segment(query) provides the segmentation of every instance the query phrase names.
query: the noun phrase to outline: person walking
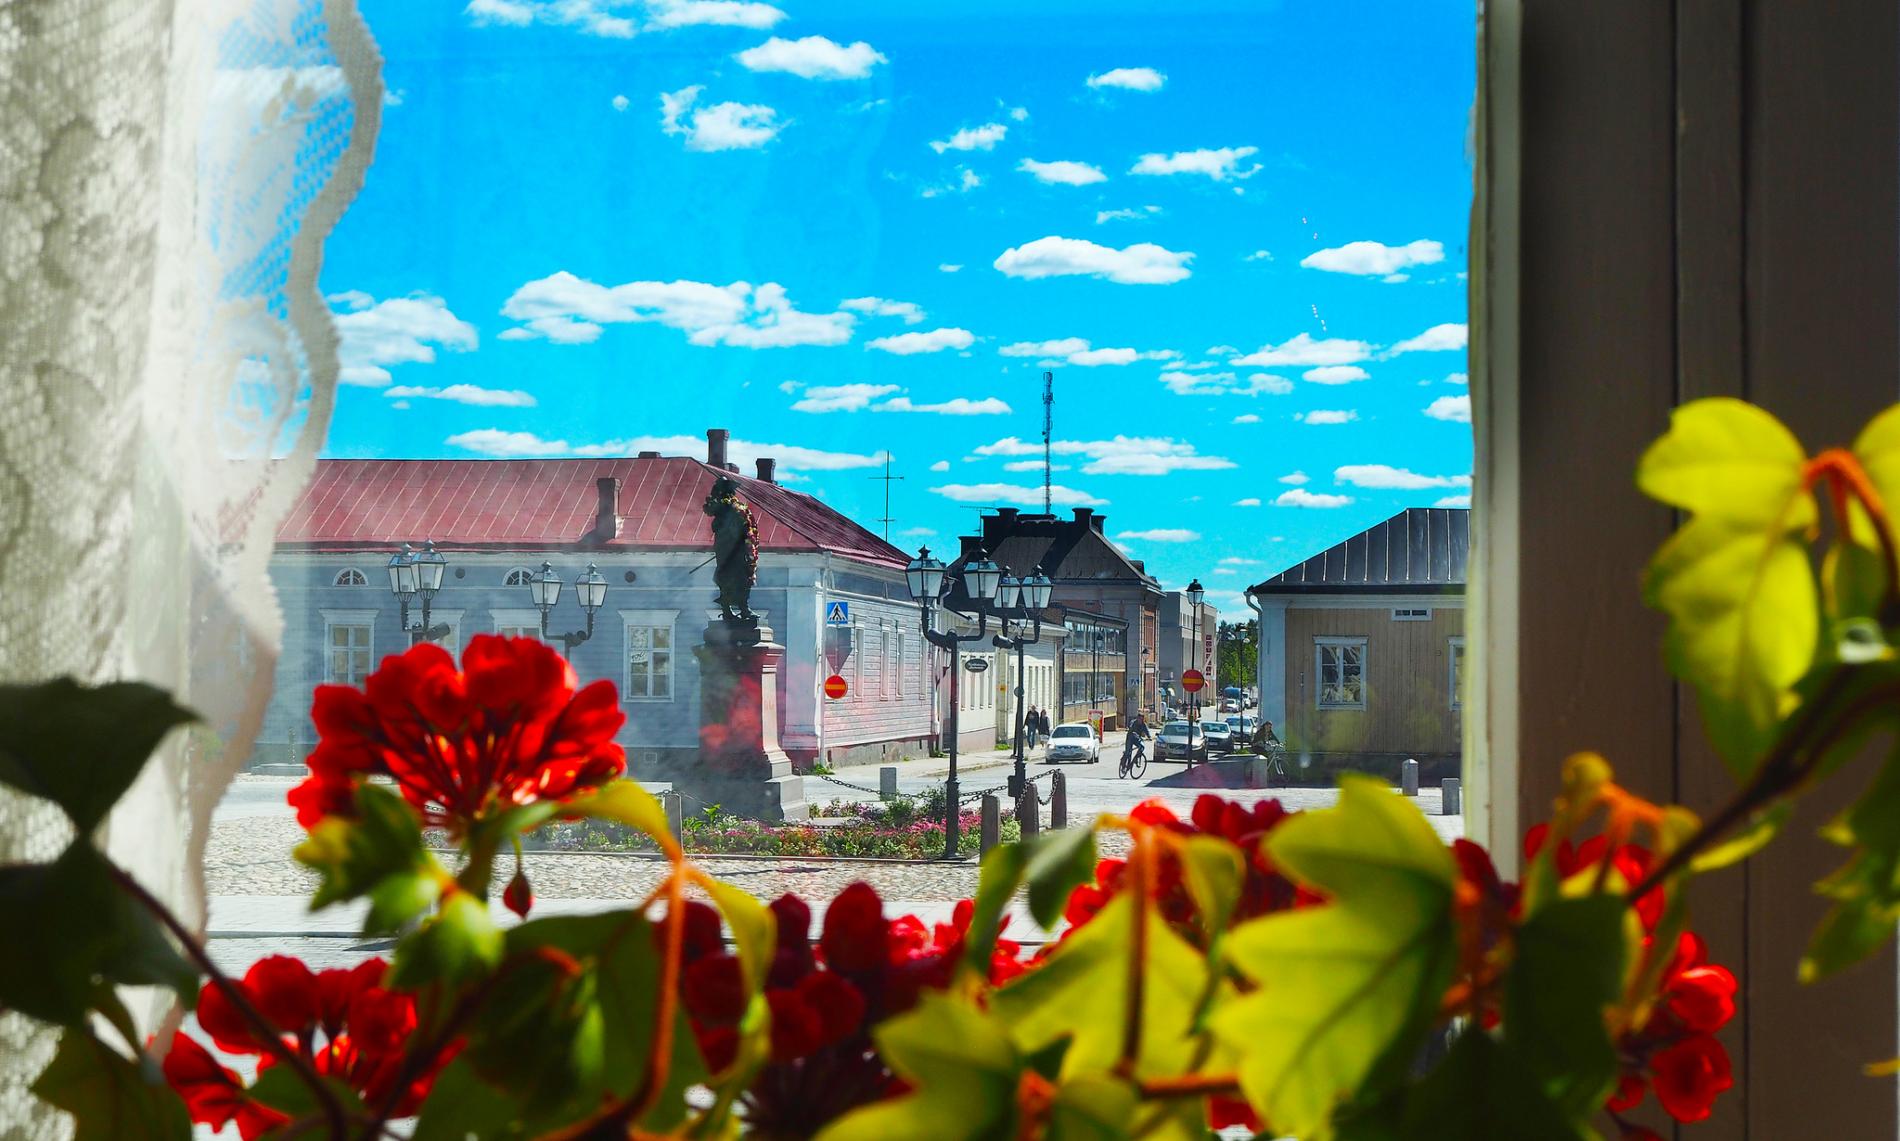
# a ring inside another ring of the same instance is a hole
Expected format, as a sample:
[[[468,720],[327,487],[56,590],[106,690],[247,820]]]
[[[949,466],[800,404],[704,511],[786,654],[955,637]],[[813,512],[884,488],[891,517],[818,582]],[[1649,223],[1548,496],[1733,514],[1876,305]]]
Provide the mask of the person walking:
[[[1052,728],[1051,720],[1047,710],[1044,709],[1039,712],[1039,722],[1041,735],[1046,738],[1050,735]]]
[[[1024,720],[1026,749],[1033,751],[1036,746],[1040,725],[1039,714],[1036,707],[1031,706],[1025,711]]]

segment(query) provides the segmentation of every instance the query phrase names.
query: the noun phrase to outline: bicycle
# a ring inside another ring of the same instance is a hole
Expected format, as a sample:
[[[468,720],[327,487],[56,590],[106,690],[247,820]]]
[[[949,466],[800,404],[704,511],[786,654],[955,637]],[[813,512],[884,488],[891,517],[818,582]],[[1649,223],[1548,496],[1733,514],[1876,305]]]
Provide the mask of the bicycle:
[[[1147,752],[1144,741],[1136,737],[1132,750],[1125,750],[1118,766],[1118,776],[1125,779],[1139,779],[1144,775],[1147,762]]]
[[[1291,782],[1286,750],[1282,744],[1276,741],[1266,744],[1262,755],[1265,757],[1266,785],[1269,789],[1273,787],[1273,780],[1276,773],[1280,778],[1282,783],[1290,787]]]

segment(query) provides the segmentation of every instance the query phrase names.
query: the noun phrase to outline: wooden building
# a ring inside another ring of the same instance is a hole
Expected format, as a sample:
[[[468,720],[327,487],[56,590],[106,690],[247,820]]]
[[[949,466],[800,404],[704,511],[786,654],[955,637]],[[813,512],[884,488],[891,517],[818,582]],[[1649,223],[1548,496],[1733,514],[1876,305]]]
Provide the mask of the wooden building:
[[[1344,767],[1396,775],[1400,761],[1416,757],[1428,777],[1457,774],[1462,748],[1461,717],[1465,628],[1464,595],[1469,536],[1467,509],[1410,508],[1249,588],[1246,595],[1260,617],[1259,660],[1261,710],[1309,776]]]

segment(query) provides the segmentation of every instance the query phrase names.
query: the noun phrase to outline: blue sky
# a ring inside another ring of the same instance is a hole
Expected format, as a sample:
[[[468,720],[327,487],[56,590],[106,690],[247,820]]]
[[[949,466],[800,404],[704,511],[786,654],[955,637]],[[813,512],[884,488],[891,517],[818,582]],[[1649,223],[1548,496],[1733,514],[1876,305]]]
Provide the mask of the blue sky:
[[[1094,505],[1119,541],[1173,588],[1198,575],[1224,610],[1241,611],[1237,589],[1408,506],[1463,502],[1471,463],[1464,340],[1474,19],[1469,0],[1340,4],[931,3],[704,0],[475,0],[467,5],[365,0],[390,91],[368,184],[329,242],[322,279],[344,337],[344,374],[327,455],[458,457],[700,452],[706,427],[730,428],[738,460],[775,454],[790,483],[881,531],[883,453],[893,458],[892,541],[946,545],[988,505],[1041,506],[1041,372],[1055,373],[1056,506]]]

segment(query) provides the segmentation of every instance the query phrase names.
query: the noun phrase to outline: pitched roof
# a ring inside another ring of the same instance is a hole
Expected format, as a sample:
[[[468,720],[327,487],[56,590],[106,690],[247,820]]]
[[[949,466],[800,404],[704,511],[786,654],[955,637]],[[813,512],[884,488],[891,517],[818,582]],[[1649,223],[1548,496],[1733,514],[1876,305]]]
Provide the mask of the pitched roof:
[[[1158,589],[1158,581],[1107,539],[1099,516],[1085,509],[1076,511],[1070,520],[1051,515],[1020,514],[1013,509],[1004,509],[982,517],[982,536],[963,536],[959,562],[979,547],[996,563],[1018,574],[1027,574],[1039,567],[1053,580],[1062,583],[1081,581],[1109,581],[1138,582]]]
[[[1469,542],[1469,510],[1464,508],[1409,508],[1249,588],[1255,594],[1340,592],[1459,593],[1464,590]]]
[[[819,500],[774,483],[722,470],[688,457],[514,460],[318,460],[314,475],[278,530],[279,545],[324,550],[389,549],[400,543],[433,540],[441,549],[534,549],[568,547],[601,550],[711,550],[711,530],[701,504],[720,475],[735,481],[742,500],[752,507],[762,550],[828,552],[885,566],[902,567],[909,557]],[[601,542],[595,535],[601,477],[619,480],[615,508],[621,522],[614,537]]]

